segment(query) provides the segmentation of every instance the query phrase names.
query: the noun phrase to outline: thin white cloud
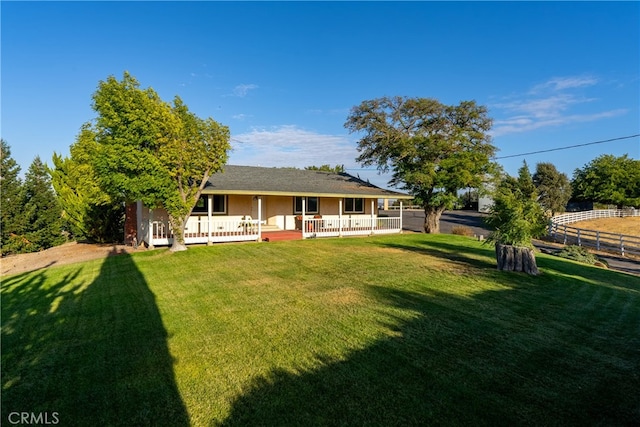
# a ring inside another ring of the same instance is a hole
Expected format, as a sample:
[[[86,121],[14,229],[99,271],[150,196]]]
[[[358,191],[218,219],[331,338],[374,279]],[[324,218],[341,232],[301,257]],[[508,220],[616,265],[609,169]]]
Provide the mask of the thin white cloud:
[[[504,117],[496,119],[491,133],[494,137],[510,134],[530,131],[542,128],[582,122],[589,122],[626,114],[626,109],[617,109],[584,113],[576,113],[574,109],[590,104],[596,106],[598,99],[586,96],[585,92],[586,88],[599,84],[599,80],[591,76],[576,76],[574,77],[555,77],[541,84],[536,85],[530,90],[516,99],[512,96],[504,102],[495,103],[490,107]]]
[[[241,84],[236,86],[233,90],[233,95],[239,97],[245,97],[248,93],[251,89],[252,90],[259,88],[259,86],[255,84]]]
[[[243,121],[241,120],[245,120],[247,118],[254,117],[251,115],[244,114],[240,113],[242,114],[237,114],[232,116],[233,119]]]
[[[535,86],[531,89],[530,93],[537,93],[548,90],[556,91],[560,91],[568,89],[593,86],[600,82],[596,77],[590,76],[571,76],[569,77],[554,77],[543,83]]]
[[[267,129],[255,129],[243,134],[233,135],[232,140],[233,149],[229,163],[242,165],[284,167],[297,167],[302,168],[307,166],[329,164],[333,166],[338,164],[351,167],[356,165],[355,160],[357,156],[356,143],[349,140],[347,136],[322,134],[300,128],[294,125],[283,125]]]
[[[494,126],[491,134],[495,137],[515,133],[520,133],[534,130],[546,127],[566,125],[575,123],[590,122],[622,115],[628,112],[626,109],[616,109],[590,114],[584,114],[562,115],[552,116],[542,119],[535,119],[524,117],[514,117],[507,119],[494,121]]]
[[[540,98],[522,99],[503,103],[495,104],[495,107],[502,109],[509,113],[522,114],[528,117],[537,118],[541,118],[556,117],[564,111],[568,110],[573,105],[594,101],[596,99],[579,97],[569,94],[558,94]]]

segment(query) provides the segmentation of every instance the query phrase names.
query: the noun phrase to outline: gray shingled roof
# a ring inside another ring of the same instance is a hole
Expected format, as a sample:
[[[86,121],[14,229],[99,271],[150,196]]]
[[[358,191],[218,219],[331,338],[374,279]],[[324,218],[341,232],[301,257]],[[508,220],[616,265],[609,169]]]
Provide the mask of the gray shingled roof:
[[[383,189],[345,173],[335,173],[287,168],[275,168],[225,165],[223,172],[214,173],[203,190],[203,194],[239,194],[262,195],[311,196],[332,197],[366,197],[411,199],[412,197],[406,194]]]

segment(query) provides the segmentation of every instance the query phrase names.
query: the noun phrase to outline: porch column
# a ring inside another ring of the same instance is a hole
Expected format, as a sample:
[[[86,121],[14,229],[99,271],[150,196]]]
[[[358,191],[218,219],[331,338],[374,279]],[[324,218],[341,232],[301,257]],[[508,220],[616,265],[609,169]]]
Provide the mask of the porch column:
[[[261,196],[257,196],[258,217],[258,242],[262,241],[261,235],[261,231],[262,215],[261,217],[262,211],[262,200]]]
[[[136,208],[136,212],[137,226],[135,243],[136,247],[144,240],[143,229],[143,205],[141,200],[139,200],[135,203],[137,204]]]
[[[302,201],[302,219],[301,223],[302,229],[302,234],[303,240],[306,236],[306,231],[305,214],[306,206],[305,201],[306,203],[306,199],[305,197],[301,197]]]
[[[208,238],[207,245],[212,245],[212,231],[213,227],[212,220],[212,211],[213,199],[213,195],[208,195],[207,211],[208,219]]]
[[[343,200],[341,197],[339,200],[339,237],[342,237],[342,218],[343,204]]]
[[[402,233],[403,223],[403,202],[404,201],[400,200],[400,233]]]
[[[375,214],[374,207],[375,199],[371,199],[371,215],[370,213],[371,221],[371,233],[373,236],[375,228],[374,222],[375,218]]]
[[[153,238],[153,209],[149,209],[149,219],[148,240],[148,245],[149,249],[154,249]]]

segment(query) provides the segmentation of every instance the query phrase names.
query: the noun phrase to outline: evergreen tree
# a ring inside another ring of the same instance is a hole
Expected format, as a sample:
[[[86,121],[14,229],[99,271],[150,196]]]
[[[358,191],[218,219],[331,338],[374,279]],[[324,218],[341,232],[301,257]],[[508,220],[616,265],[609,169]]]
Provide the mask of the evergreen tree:
[[[539,203],[553,216],[557,213],[565,212],[567,203],[571,197],[572,191],[570,182],[566,174],[560,173],[552,163],[538,163],[536,166],[536,171],[533,176],[533,181],[539,195]]]
[[[47,168],[40,158],[36,156],[25,176],[23,197],[24,203],[24,209],[23,214],[26,225],[23,237],[28,243],[25,251],[34,251],[46,249],[63,243],[65,239],[62,233],[62,225],[61,210],[56,195],[53,190]]]
[[[0,243],[2,255],[14,253],[20,248],[21,236],[23,234],[25,225],[24,219],[21,214],[23,206],[22,187],[22,183],[19,177],[20,167],[11,156],[10,147],[6,141],[2,139],[0,141],[0,178],[1,188],[0,225]]]
[[[517,178],[518,187],[524,199],[534,199],[537,197],[536,188],[530,171],[526,160],[524,160],[523,165],[518,171],[518,180]]]
[[[93,134],[84,128],[80,133],[76,142],[71,147],[69,158],[64,158],[55,152],[52,160],[54,167],[50,172],[53,186],[57,194],[63,213],[64,225],[73,239],[101,242],[118,242],[122,240],[124,233],[124,200],[117,201],[100,189],[91,161],[95,154],[97,144],[92,140]]]

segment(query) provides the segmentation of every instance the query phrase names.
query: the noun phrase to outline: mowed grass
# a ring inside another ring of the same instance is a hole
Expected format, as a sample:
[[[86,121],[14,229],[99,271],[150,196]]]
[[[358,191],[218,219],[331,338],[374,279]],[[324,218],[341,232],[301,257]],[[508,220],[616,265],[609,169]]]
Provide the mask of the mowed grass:
[[[57,413],[61,425],[159,425],[180,426],[241,425],[639,425],[640,413],[640,278],[538,254],[538,264],[544,274],[536,277],[496,271],[492,247],[458,235],[411,235],[191,247],[187,252],[172,254],[162,249],[2,278],[2,420],[5,424],[11,412]]]
[[[583,229],[636,236],[640,236],[640,217],[625,217],[623,218],[603,218],[581,221],[570,224],[570,226]]]

